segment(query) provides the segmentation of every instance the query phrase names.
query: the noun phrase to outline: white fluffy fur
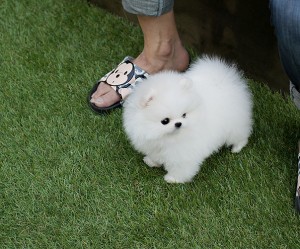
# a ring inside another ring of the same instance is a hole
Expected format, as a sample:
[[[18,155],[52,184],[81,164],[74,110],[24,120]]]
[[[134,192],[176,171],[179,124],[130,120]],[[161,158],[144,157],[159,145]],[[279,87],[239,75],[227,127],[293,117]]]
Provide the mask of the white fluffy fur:
[[[247,144],[252,128],[252,99],[245,80],[242,75],[234,65],[230,65],[218,58],[203,57],[192,64],[191,68],[184,73],[180,73],[169,71],[156,74],[151,76],[140,84],[125,102],[123,118],[124,128],[132,144],[137,150],[145,155],[144,162],[151,167],[158,167],[163,165],[167,173],[164,178],[169,183],[182,183],[190,181],[198,172],[203,161],[223,145],[232,146],[232,152],[238,152]],[[169,123],[164,125],[160,121],[169,118]],[[174,127],[177,122],[183,124],[178,128]]]

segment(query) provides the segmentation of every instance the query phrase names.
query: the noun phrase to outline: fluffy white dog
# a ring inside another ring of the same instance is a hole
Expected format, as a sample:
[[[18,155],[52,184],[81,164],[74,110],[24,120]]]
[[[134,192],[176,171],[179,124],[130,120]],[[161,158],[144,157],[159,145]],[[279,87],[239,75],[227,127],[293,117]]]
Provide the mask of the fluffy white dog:
[[[133,146],[137,150],[145,155],[144,162],[151,167],[164,166],[167,173],[163,178],[170,183],[182,183],[189,182],[198,172],[203,161],[223,145],[232,146],[231,152],[239,152],[247,143],[252,130],[252,98],[246,82],[242,75],[234,65],[230,65],[218,58],[203,57],[192,64],[189,70],[184,73],[169,71],[162,72],[151,76],[137,86],[135,90],[125,101],[123,117],[124,128]]]

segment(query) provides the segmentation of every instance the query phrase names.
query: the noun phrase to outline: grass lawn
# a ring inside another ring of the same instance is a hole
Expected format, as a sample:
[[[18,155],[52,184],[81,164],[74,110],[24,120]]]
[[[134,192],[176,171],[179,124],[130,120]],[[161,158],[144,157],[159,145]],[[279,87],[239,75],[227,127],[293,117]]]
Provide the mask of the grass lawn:
[[[139,28],[98,8],[88,6],[85,1],[23,0],[1,0],[0,5],[0,230],[0,248],[300,248],[300,220],[293,207],[297,170],[297,142],[300,137],[300,113],[289,100],[258,83],[249,80],[255,103],[254,114],[255,121],[254,132],[247,147],[240,154],[233,154],[225,148],[207,160],[193,182],[185,185],[171,185],[164,182],[162,169],[149,169],[142,162],[142,155],[136,153],[127,140],[122,128],[121,109],[106,115],[95,115],[86,105],[86,95],[96,80],[114,66],[126,55],[136,56],[143,46],[143,39]]]

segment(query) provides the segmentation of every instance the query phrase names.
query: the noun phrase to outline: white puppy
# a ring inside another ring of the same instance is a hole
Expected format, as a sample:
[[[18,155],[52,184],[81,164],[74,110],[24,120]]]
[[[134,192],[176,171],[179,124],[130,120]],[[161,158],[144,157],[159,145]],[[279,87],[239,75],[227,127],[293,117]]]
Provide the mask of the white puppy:
[[[218,58],[203,57],[192,64],[190,69],[184,73],[166,71],[151,76],[137,86],[135,90],[125,101],[123,119],[124,128],[135,149],[144,154],[144,162],[151,167],[158,167],[163,165],[167,173],[164,178],[168,183],[180,183],[189,182],[198,172],[203,161],[223,145],[232,146],[232,152],[238,152],[247,144],[252,128],[252,98],[246,82],[242,75],[234,65],[230,65]]]

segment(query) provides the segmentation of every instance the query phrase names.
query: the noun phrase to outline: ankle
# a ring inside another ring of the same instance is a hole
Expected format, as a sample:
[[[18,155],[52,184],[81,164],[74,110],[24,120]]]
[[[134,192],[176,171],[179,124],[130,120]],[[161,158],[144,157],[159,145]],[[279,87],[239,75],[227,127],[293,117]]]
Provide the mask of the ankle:
[[[170,40],[161,41],[157,43],[157,45],[152,54],[153,55],[157,58],[164,59],[168,60],[172,58],[175,52],[175,41],[174,41],[170,39]]]
[[[182,45],[180,41],[175,44],[171,41],[165,41],[160,43],[153,49],[145,47],[141,54],[136,58],[134,62],[139,66],[151,74],[156,73],[163,70],[169,70],[182,71],[186,70],[189,64],[189,55],[185,48]]]
[[[159,52],[157,53],[155,58],[158,58],[162,63],[163,61],[163,69],[173,70],[181,72],[182,71],[186,70],[189,64],[189,55],[187,51],[183,46],[180,40],[179,39],[174,42],[175,41],[168,41],[161,44]]]

